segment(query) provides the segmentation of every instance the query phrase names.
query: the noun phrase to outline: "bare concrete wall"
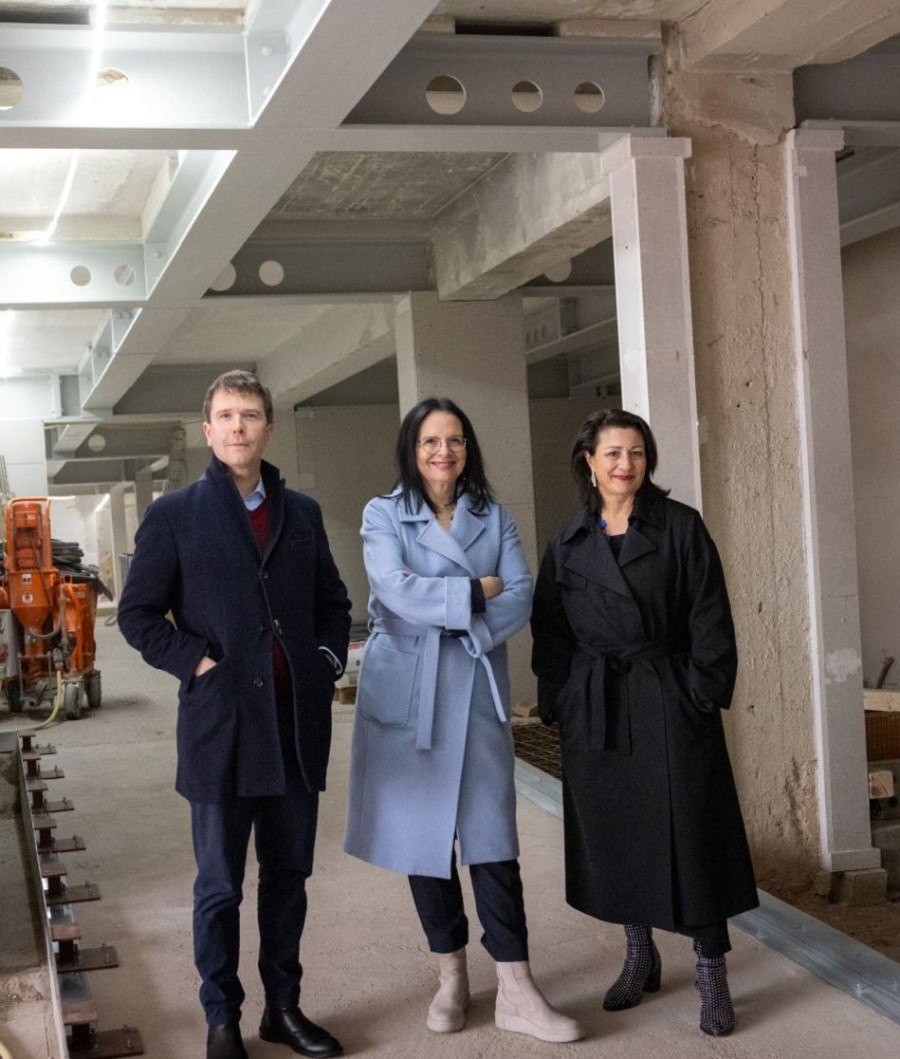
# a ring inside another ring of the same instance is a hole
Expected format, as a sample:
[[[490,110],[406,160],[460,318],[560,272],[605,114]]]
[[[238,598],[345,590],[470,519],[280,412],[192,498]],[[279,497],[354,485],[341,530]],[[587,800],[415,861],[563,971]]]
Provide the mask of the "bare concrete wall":
[[[670,133],[693,138],[693,155],[686,168],[693,315],[704,515],[723,557],[737,629],[741,664],[735,699],[725,724],[759,881],[799,882],[818,868],[818,819],[799,461],[799,441],[791,335],[789,252],[787,240],[783,133],[792,123],[789,81],[758,84],[722,75],[685,77],[677,71],[677,50],[670,41],[668,69],[661,70],[660,95]],[[708,101],[720,103],[714,118]]]
[[[362,559],[362,543],[359,534],[363,507],[373,496],[389,491],[395,477],[393,450],[400,419],[398,406],[393,405],[302,408],[295,415],[299,487],[319,502],[322,507],[332,552],[353,604],[352,621],[364,623],[367,617],[368,583]]]
[[[871,684],[877,679],[886,654],[899,660],[888,674],[885,687],[900,687],[900,557],[897,544],[900,521],[900,313],[900,229],[848,246],[842,254],[855,504],[864,678]]]
[[[542,555],[547,542],[567,518],[578,511],[577,491],[569,471],[569,456],[572,443],[583,421],[592,413],[605,404],[602,398],[577,396],[568,398],[534,399],[530,404],[536,527],[539,559]]]

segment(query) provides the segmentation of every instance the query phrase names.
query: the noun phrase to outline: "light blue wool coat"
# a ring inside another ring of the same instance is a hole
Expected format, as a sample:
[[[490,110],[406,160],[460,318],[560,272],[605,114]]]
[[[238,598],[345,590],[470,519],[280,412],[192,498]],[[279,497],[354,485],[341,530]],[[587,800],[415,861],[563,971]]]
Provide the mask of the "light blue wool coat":
[[[514,752],[509,720],[509,681],[505,641],[524,626],[530,617],[532,582],[514,522],[504,508],[493,503],[476,513],[467,494],[459,498],[450,532],[439,526],[426,504],[409,513],[399,493],[374,499],[365,507],[362,529],[365,563],[370,585],[369,614],[372,633],[364,651],[358,686],[345,851],[373,864],[408,874],[449,877],[454,837],[458,837],[460,864],[504,861],[519,856],[515,817]],[[480,615],[471,613],[471,579],[496,574],[505,586]],[[460,637],[447,635],[447,630],[465,630]]]

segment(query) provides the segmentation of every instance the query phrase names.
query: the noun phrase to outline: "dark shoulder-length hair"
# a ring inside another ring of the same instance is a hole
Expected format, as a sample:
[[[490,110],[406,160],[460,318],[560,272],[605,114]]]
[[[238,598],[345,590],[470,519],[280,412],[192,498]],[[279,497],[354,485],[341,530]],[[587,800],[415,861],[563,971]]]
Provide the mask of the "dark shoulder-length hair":
[[[583,423],[572,446],[570,462],[571,471],[576,483],[582,503],[587,513],[593,516],[600,516],[602,505],[600,495],[590,481],[590,470],[584,454],[594,455],[601,431],[607,428],[629,428],[638,431],[642,436],[646,458],[646,474],[638,494],[665,497],[670,491],[662,488],[652,481],[652,476],[657,467],[658,459],[657,445],[649,424],[641,416],[616,408],[594,412]]]
[[[480,447],[470,420],[458,406],[449,398],[429,397],[418,402],[406,415],[401,423],[396,446],[396,456],[399,473],[394,488],[400,487],[407,511],[413,511],[422,501],[434,510],[427,494],[427,489],[417,466],[417,444],[422,423],[432,412],[443,412],[456,416],[460,421],[466,441],[466,460],[464,469],[456,484],[456,498],[467,492],[472,499],[472,510],[480,511],[494,498],[486,476]]]

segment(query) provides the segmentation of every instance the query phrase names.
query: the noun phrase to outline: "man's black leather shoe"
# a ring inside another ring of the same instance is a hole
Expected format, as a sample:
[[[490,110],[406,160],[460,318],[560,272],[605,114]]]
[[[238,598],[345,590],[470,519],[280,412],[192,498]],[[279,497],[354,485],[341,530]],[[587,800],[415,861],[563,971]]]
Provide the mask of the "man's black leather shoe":
[[[209,1025],[207,1043],[207,1059],[249,1059],[248,1054],[245,1049],[242,1040],[239,1023],[233,1022],[227,1024],[217,1025]]]
[[[298,1054],[316,1059],[327,1059],[343,1055],[343,1049],[340,1043],[323,1028],[316,1025],[303,1015],[298,1007],[283,1009],[274,1008],[267,1006],[264,1011],[259,1031],[261,1039],[270,1042],[286,1044]]]

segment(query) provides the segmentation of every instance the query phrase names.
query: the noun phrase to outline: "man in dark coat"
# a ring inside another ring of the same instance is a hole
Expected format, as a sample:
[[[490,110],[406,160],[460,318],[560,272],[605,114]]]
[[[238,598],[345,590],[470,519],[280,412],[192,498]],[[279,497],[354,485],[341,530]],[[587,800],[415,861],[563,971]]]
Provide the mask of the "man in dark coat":
[[[330,746],[332,685],[345,666],[349,634],[349,600],[332,558],[318,505],[312,499],[286,488],[276,468],[261,459],[274,427],[271,394],[247,371],[222,375],[210,387],[203,407],[203,428],[212,456],[202,479],[151,504],[136,536],[134,556],[118,610],[119,628],[145,661],[180,678],[176,789],[191,803],[192,835],[198,873],[194,888],[194,947],[208,1029],[207,1059],[247,1059],[238,1024],[244,995],[239,978],[239,909],[250,830],[254,830],[258,869],[259,969],[267,1000],[259,1035],[310,1057],[342,1055],[341,1046],[327,1031],[308,1020],[299,1009],[300,975],[299,946],[306,913],[305,883],[312,869],[319,791],[323,790]]]

